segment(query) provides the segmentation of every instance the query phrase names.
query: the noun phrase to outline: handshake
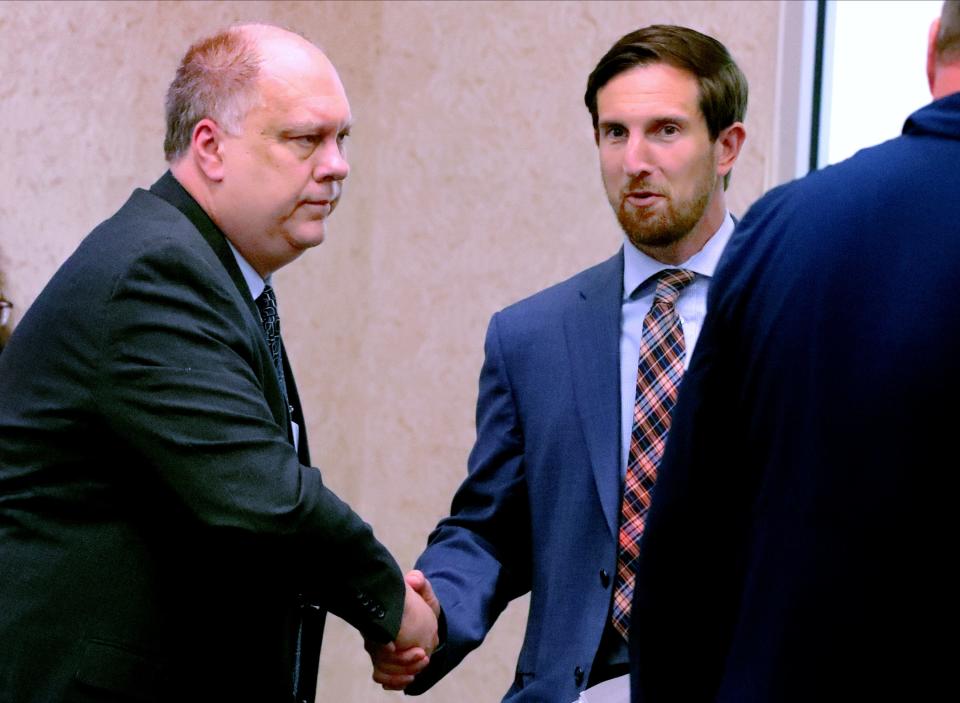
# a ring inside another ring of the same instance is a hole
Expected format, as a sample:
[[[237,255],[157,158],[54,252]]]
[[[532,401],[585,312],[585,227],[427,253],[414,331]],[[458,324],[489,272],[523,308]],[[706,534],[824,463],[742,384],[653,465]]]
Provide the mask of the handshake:
[[[414,680],[416,674],[424,669],[429,663],[429,658],[439,644],[438,621],[440,614],[440,604],[424,574],[417,570],[411,570],[404,577],[406,592],[401,625],[395,641],[385,645],[366,641],[365,648],[370,655],[373,666],[373,680],[381,685],[386,690],[402,690]]]

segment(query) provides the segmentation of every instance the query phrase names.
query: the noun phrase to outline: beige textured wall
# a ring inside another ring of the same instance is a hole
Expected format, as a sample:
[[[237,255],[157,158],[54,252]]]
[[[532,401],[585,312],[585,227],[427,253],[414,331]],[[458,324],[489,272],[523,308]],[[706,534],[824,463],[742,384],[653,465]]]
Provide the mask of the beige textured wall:
[[[778,2],[661,2],[436,2],[0,3],[0,236],[0,268],[18,317],[88,230],[120,206],[134,186],[148,186],[162,171],[162,97],[181,54],[194,38],[234,21],[256,19],[292,26],[324,46],[343,76],[357,123],[351,142],[352,173],[326,243],[276,276],[285,332],[307,411],[312,449],[327,482],[368,519],[405,569],[411,565],[464,474],[465,458],[473,439],[473,410],[486,321],[495,310],[612,254],[619,244],[618,228],[603,195],[588,114],[581,103],[586,76],[611,43],[628,31],[657,21],[686,24],[718,37],[731,49],[751,83],[748,138],[729,193],[732,209],[740,215],[761,192],[772,133]],[[493,703],[509,685],[525,619],[526,599],[509,607],[485,645],[421,700],[429,702]],[[322,660],[318,701],[374,701],[391,699],[369,681],[369,665],[358,634],[331,616]]]

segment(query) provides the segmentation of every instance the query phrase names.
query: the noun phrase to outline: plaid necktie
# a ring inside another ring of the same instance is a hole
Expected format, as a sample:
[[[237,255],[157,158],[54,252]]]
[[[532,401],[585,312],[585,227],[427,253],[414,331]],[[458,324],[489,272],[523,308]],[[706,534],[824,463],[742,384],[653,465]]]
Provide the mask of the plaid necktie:
[[[692,272],[680,269],[668,269],[658,274],[653,305],[644,319],[640,346],[634,420],[627,466],[619,535],[619,550],[611,619],[616,630],[627,640],[640,540],[659,462],[662,456],[670,423],[670,414],[676,400],[683,369],[685,346],[682,326],[675,305],[681,290],[695,279]]]
[[[279,384],[286,404],[287,392],[283,367],[281,347],[280,325],[275,292],[268,283],[261,294],[256,300],[266,338],[278,377]]]

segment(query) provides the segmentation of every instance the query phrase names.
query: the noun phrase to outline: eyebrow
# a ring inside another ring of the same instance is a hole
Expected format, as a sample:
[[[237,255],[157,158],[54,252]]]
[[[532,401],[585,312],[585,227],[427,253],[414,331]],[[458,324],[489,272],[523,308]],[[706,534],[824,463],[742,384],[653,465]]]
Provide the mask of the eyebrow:
[[[296,122],[289,124],[281,129],[280,132],[283,136],[289,136],[295,134],[317,134],[331,132],[335,132],[339,134],[350,132],[355,122],[352,119],[336,130],[333,124],[313,121]]]
[[[690,117],[676,114],[669,114],[657,116],[644,120],[643,124],[645,128],[656,127],[662,126],[666,124],[675,123],[683,125],[688,125],[692,121]],[[616,126],[625,127],[629,119],[618,119],[612,118],[598,121],[597,130]]]
[[[691,120],[688,116],[676,115],[665,115],[653,119],[651,122],[655,125],[661,125],[669,123],[689,124]]]
[[[597,128],[599,129],[614,126],[624,126],[624,121],[612,119],[607,120],[599,120],[597,124]]]

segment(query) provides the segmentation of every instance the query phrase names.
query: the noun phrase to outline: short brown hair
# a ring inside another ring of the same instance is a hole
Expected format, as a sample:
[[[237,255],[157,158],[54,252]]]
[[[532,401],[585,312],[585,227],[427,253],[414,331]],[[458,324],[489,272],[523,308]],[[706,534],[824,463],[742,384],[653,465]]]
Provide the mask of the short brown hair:
[[[951,61],[960,60],[960,0],[945,0],[942,9],[939,28],[935,48],[938,59],[944,61]]]
[[[594,129],[598,128],[597,92],[615,76],[635,67],[658,63],[664,63],[689,72],[695,76],[699,85],[700,108],[705,118],[711,139],[715,141],[723,129],[745,118],[748,95],[748,85],[745,77],[723,44],[713,38],[691,29],[674,25],[652,25],[622,36],[600,60],[588,78],[584,101],[592,117]]]
[[[189,148],[193,130],[197,123],[204,118],[212,119],[229,134],[238,135],[241,123],[259,95],[257,81],[262,61],[254,39],[240,27],[232,27],[200,40],[191,46],[183,58],[166,95],[166,133],[164,143],[164,154],[169,163],[183,156]]]

